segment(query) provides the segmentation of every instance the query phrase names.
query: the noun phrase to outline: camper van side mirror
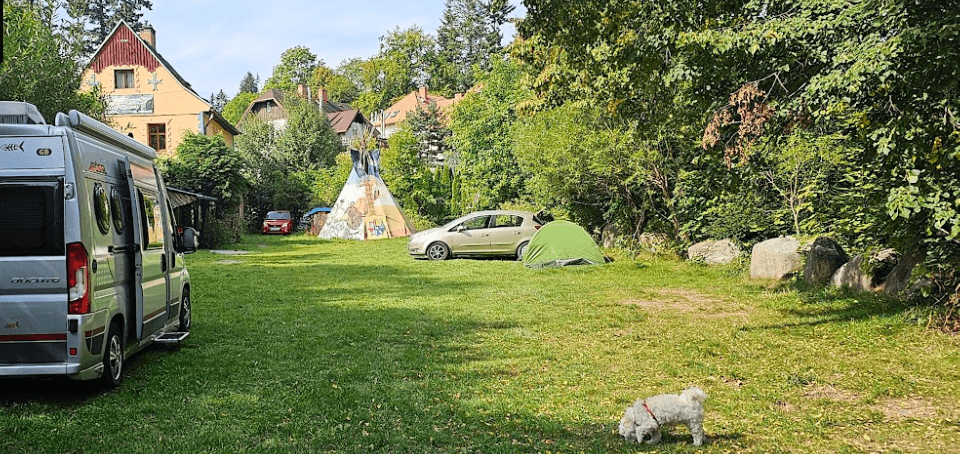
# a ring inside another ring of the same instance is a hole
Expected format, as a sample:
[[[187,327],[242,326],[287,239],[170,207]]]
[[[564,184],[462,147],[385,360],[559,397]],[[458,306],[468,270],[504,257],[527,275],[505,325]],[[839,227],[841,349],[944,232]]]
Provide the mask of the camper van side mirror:
[[[178,252],[191,253],[195,252],[198,248],[198,232],[194,229],[190,227],[184,227],[183,229],[181,245],[183,250]]]

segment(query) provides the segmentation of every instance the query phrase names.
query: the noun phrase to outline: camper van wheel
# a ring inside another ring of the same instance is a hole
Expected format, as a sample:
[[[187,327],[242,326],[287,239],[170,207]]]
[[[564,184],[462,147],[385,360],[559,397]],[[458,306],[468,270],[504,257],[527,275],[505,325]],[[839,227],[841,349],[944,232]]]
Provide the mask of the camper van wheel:
[[[109,333],[107,340],[107,347],[104,352],[103,362],[104,368],[102,377],[107,386],[111,387],[115,387],[119,386],[122,380],[124,353],[122,332],[116,322],[111,322]]]
[[[184,292],[181,305],[179,319],[180,326],[178,331],[187,332],[190,330],[192,323],[192,307],[190,297],[188,292]]]
[[[441,242],[435,242],[430,245],[427,249],[427,255],[430,260],[434,260],[438,261],[447,259],[449,257],[450,253],[449,249],[447,245]]]
[[[519,246],[517,250],[517,259],[521,261],[526,253],[529,244],[528,242],[524,242],[519,245]]]

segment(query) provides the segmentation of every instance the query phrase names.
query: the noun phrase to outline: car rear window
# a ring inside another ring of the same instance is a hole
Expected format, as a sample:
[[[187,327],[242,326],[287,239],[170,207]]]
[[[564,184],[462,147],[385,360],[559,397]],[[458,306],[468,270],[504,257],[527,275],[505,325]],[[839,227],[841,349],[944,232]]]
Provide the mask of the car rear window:
[[[0,256],[8,257],[15,256],[49,256],[64,255],[62,208],[62,196],[59,183],[0,183]]]
[[[494,227],[518,227],[522,226],[523,222],[523,218],[519,216],[511,215],[496,215]]]
[[[280,220],[291,219],[291,216],[289,212],[268,212],[266,219],[273,220]]]

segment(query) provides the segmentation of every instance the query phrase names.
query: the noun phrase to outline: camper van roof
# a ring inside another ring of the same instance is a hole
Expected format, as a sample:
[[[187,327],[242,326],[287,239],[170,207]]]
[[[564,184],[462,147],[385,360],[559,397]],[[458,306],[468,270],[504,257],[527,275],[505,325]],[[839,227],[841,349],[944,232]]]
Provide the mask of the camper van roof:
[[[33,105],[25,102],[11,101],[0,101],[0,124],[46,124],[44,119],[37,108]]]

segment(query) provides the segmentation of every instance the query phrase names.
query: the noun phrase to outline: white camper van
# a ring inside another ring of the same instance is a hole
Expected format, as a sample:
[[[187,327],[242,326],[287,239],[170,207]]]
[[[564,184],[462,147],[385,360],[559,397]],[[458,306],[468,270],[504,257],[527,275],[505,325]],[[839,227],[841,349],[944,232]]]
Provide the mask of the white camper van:
[[[196,250],[197,232],[191,228],[173,229],[176,225],[161,176],[154,165],[155,151],[77,111],[57,114],[55,125],[47,125],[33,104],[0,101],[0,376],[41,376],[64,375],[77,379],[101,378],[110,386],[120,385],[125,359],[154,342],[177,343],[186,337],[191,326],[190,281],[182,255]]]

